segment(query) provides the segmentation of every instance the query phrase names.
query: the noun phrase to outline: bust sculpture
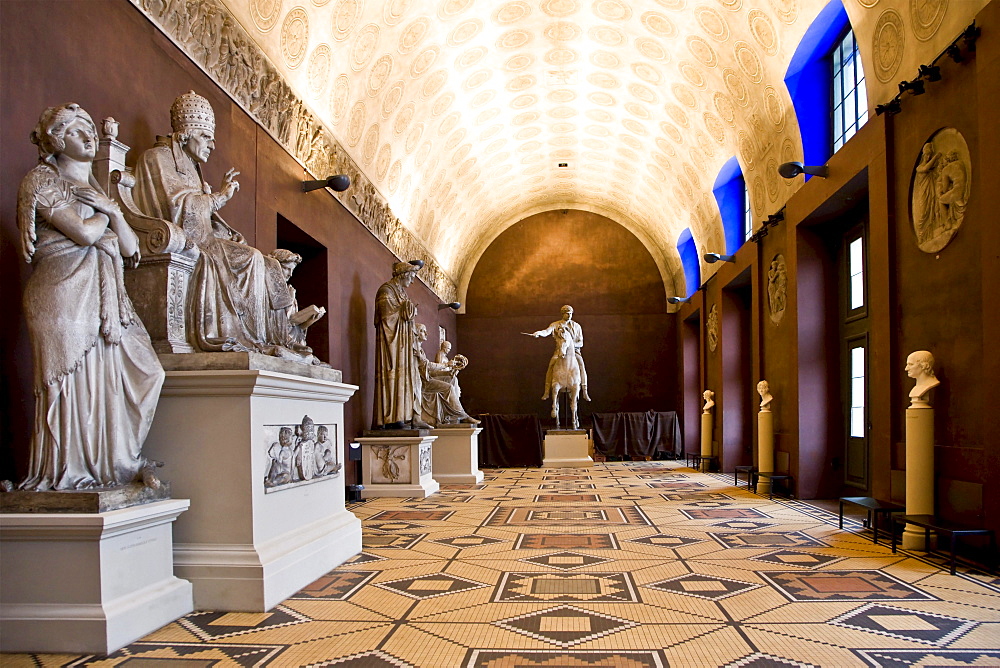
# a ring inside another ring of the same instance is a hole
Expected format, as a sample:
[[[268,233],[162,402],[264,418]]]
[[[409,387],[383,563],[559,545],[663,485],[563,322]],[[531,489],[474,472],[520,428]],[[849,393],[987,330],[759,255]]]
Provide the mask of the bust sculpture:
[[[204,179],[201,170],[215,148],[215,117],[211,106],[205,98],[191,91],[177,98],[171,108],[171,135],[157,138],[157,144],[142,154],[136,168],[135,203],[147,215],[170,221],[183,230],[189,243],[197,247],[199,254],[189,290],[187,324],[189,342],[195,350],[203,352],[232,351],[252,351],[307,363],[317,362],[311,355],[288,346],[289,330],[288,315],[294,304],[281,266],[277,260],[246,244],[242,235],[227,224],[218,213],[239,190],[238,172],[231,168],[225,174],[221,188],[214,192]]]
[[[920,406],[925,407],[929,406],[926,394],[941,383],[935,375],[933,370],[934,360],[932,353],[928,351],[915,351],[908,356],[906,361],[905,370],[908,376],[916,381],[909,394],[912,406]]]
[[[761,380],[757,385],[757,391],[761,398],[760,407],[760,411],[770,411],[770,405],[773,399],[772,395],[770,394],[769,385],[766,380]]]
[[[555,351],[550,359],[546,374],[545,389],[542,399],[548,399],[552,382],[553,367],[561,356],[564,340],[568,341],[573,347],[580,372],[580,395],[587,401],[591,400],[588,393],[588,378],[581,350],[583,346],[583,336],[582,327],[573,319],[574,309],[569,305],[565,305],[560,308],[562,318],[550,324],[547,328],[530,333],[529,335],[536,338],[552,335],[555,340]]]
[[[708,414],[715,405],[714,398],[714,392],[710,390],[704,390],[703,396],[705,403],[703,407],[703,413]]]
[[[421,419],[434,426],[461,423],[477,425],[480,421],[468,415],[460,401],[461,391],[458,382],[458,373],[468,365],[468,359],[461,355],[456,355],[454,359],[448,360],[446,354],[442,363],[439,353],[438,361],[430,361],[421,346],[427,339],[427,328],[423,323],[415,324],[416,338],[415,352],[420,370],[421,386]]]
[[[33,352],[35,413],[28,477],[18,486],[25,491],[68,490],[109,488],[141,480],[150,487],[160,486],[153,473],[155,464],[140,454],[153,417],[165,375],[142,322],[138,319],[123,283],[123,260],[132,266],[139,262],[138,241],[115,202],[104,193],[91,172],[97,148],[97,129],[89,114],[74,103],[46,109],[30,137],[39,149],[40,161],[22,180],[18,194],[17,214],[24,260],[35,265],[22,298]]]
[[[415,326],[416,306],[408,297],[406,290],[424,264],[420,260],[412,262],[398,262],[393,265],[393,277],[378,289],[375,301],[375,389],[373,427],[377,429],[430,428],[428,424],[420,418],[421,380],[415,347],[417,343]]]

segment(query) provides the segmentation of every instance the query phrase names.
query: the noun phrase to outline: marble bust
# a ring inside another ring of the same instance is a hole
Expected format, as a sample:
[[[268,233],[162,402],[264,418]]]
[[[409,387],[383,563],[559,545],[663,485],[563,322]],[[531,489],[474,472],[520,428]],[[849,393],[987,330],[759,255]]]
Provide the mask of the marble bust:
[[[98,144],[97,129],[91,117],[75,103],[45,109],[31,137],[39,151],[39,164],[24,177],[19,188],[17,213],[23,259],[34,265],[22,298],[33,353],[35,412],[28,476],[18,487],[33,491],[97,489],[116,487],[139,481],[152,488],[161,486],[153,473],[156,464],[140,454],[154,415],[165,374],[143,324],[136,314],[123,282],[123,264],[134,266],[139,262],[138,240],[116,203],[106,195],[91,172]]]
[[[762,379],[757,385],[757,391],[761,398],[760,407],[760,411],[769,411],[771,402],[773,401],[773,397],[770,393],[768,381]]]
[[[708,414],[715,405],[714,396],[714,391],[710,390],[705,390],[703,393],[703,397],[705,401],[703,408],[703,413]]]
[[[929,406],[927,395],[929,391],[941,383],[933,372],[934,360],[932,353],[928,351],[915,351],[908,356],[906,361],[905,370],[908,376],[916,381],[909,394],[912,406]]]

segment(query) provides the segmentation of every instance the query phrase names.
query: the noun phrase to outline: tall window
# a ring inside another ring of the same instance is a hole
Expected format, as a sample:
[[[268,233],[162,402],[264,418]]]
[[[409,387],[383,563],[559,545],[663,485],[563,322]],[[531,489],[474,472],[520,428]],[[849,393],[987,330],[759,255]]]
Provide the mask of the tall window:
[[[706,251],[721,252],[730,255],[735,254],[747,239],[745,218],[748,199],[745,180],[737,159],[734,155],[723,166],[720,170],[713,186],[713,193],[717,202],[722,220],[724,233],[725,246],[724,250],[707,248]]]
[[[833,152],[839,150],[857,131],[868,120],[868,111],[865,79],[853,30],[849,29],[834,47],[831,53],[833,90],[832,94],[833,112]]]
[[[753,222],[749,192],[745,182],[744,183],[743,193],[744,211],[743,219],[744,237],[744,241],[749,240],[753,233]]]

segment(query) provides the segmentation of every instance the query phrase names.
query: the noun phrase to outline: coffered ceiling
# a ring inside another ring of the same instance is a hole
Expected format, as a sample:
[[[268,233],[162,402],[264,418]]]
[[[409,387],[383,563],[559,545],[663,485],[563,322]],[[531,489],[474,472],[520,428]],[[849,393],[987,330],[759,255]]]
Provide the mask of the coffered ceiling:
[[[691,229],[700,252],[725,252],[721,220],[711,189],[722,164],[736,155],[747,180],[754,218],[759,221],[780,208],[803,180],[779,178],[776,165],[803,156],[799,127],[783,78],[799,41],[828,0],[222,0],[236,19],[366,174],[407,229],[420,239],[455,283],[464,288],[480,254],[506,227],[534,212],[572,207],[603,214],[632,230],[649,249],[662,272],[667,296],[685,289],[675,242],[684,228]],[[939,52],[971,19],[985,0],[845,0],[865,61],[871,107],[894,96],[897,78],[910,78],[923,56]]]

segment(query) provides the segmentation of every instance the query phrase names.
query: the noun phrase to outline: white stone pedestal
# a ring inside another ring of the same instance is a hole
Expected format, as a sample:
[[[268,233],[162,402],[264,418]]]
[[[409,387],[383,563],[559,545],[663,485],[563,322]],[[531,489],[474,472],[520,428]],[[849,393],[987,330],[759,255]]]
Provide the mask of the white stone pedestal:
[[[344,449],[343,406],[358,387],[341,383],[339,371],[301,365],[251,353],[161,354],[168,376],[143,454],[166,463],[161,477],[171,482],[174,494],[191,499],[191,510],[176,523],[174,555],[177,575],[193,582],[196,610],[264,612],[361,551],[361,521],[345,509],[345,485],[342,472],[278,487],[264,488],[271,462],[268,452],[282,427],[300,426],[305,416],[328,429],[338,463],[342,464]]]
[[[590,455],[591,443],[587,430],[548,430],[545,434],[542,466],[546,468],[554,468],[567,467],[574,468],[591,466],[594,462]]]
[[[363,498],[388,497],[425,498],[439,491],[440,485],[433,477],[433,461],[432,444],[436,445],[437,436],[427,435],[426,431],[421,435],[367,436],[356,439],[362,444]]]
[[[906,495],[905,505],[907,515],[935,515],[934,488],[934,410],[927,402],[914,402],[905,412],[906,476],[905,483]],[[907,524],[902,537],[902,548],[909,550],[933,549],[936,543],[936,535],[931,532],[931,544],[925,546],[926,531],[918,526]]]
[[[483,481],[485,475],[478,467],[478,434],[482,432],[482,428],[469,424],[442,426],[430,431],[431,435],[438,437],[433,446],[433,479],[440,484],[477,484]]]
[[[173,575],[172,534],[173,521],[190,506],[187,499],[172,499],[100,513],[32,513],[0,514],[0,570],[4,579],[0,594],[0,647],[4,652],[83,653],[108,654],[193,611],[192,584]]]

